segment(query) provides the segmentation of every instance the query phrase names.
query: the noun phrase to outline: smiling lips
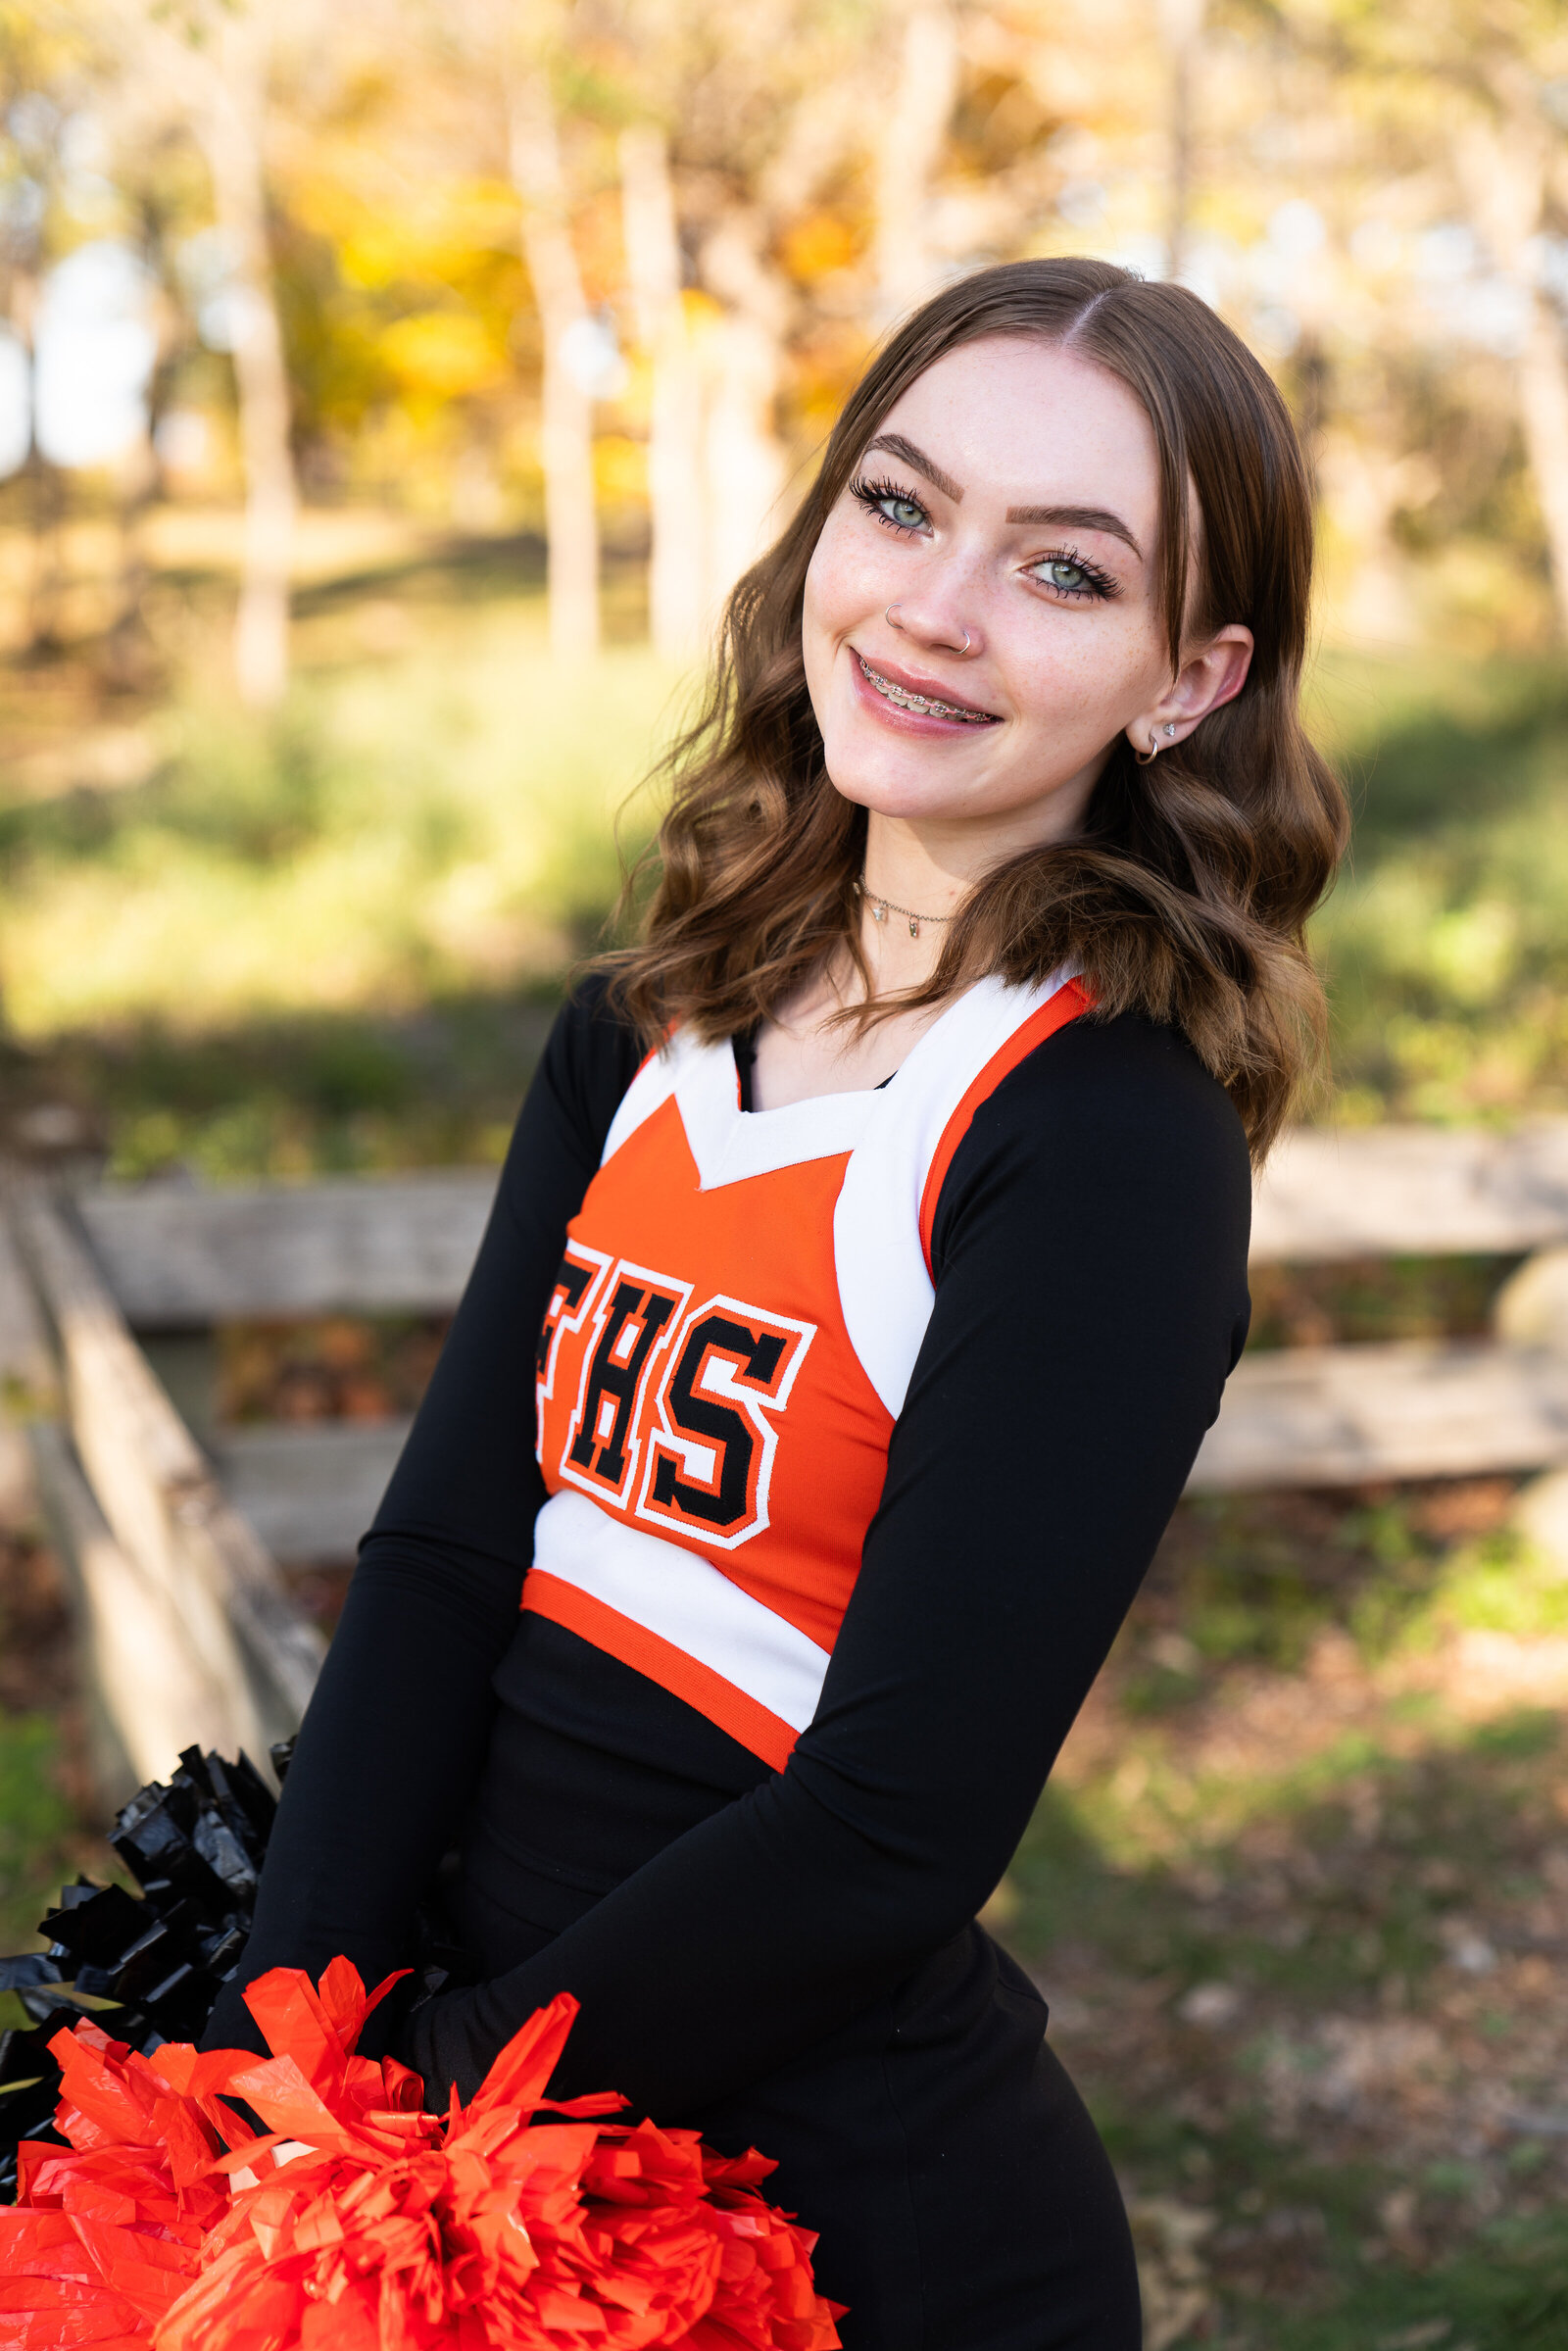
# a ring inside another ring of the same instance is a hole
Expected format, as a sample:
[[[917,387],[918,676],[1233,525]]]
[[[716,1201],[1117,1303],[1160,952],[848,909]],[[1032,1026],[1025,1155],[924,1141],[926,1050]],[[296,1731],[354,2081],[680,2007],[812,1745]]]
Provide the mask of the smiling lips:
[[[918,693],[896,683],[875,669],[857,652],[855,656],[862,674],[873,690],[896,707],[921,714],[971,725],[984,726],[1000,722],[996,714],[971,706],[953,703]]]

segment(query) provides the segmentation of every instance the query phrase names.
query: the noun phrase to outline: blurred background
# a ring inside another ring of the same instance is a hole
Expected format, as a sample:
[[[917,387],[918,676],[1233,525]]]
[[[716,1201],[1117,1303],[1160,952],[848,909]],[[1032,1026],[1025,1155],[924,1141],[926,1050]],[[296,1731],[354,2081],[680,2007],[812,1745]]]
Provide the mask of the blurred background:
[[[619,867],[658,819],[640,781],[686,706],[721,596],[790,510],[844,394],[885,326],[947,276],[999,258],[1085,251],[1194,286],[1272,368],[1301,426],[1319,497],[1322,576],[1309,698],[1357,809],[1352,862],[1314,930],[1334,1001],[1334,1081],[1309,1111],[1321,1123],[1504,1124],[1568,1108],[1568,21],[1537,0],[0,0],[0,1144],[14,1158],[163,1186],[496,1161],[569,964],[602,937]],[[1568,1584],[1518,1531],[1518,1479],[1502,1475],[1189,1500],[993,1918],[1034,1968],[1135,2202],[1155,2351],[1187,2342],[1290,2351],[1468,2351],[1568,2342]],[[0,1545],[0,1912],[24,1938],[62,1865],[103,1866],[81,1772],[74,1645],[50,1548],[21,1503]],[[217,1334],[222,1420],[386,1419],[413,1407],[441,1338],[439,1317],[234,1323]],[[1517,1259],[1455,1255],[1258,1270],[1255,1346],[1465,1337]],[[295,1588],[329,1626],[342,1570],[299,1562]]]

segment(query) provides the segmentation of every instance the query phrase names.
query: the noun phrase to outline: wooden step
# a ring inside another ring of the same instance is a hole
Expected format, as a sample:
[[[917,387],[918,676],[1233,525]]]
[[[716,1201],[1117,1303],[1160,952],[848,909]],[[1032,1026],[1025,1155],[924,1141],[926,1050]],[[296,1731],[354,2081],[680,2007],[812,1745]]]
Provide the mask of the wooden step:
[[[1547,1349],[1513,1348],[1482,1342],[1411,1343],[1298,1348],[1246,1356],[1229,1384],[1220,1418],[1204,1442],[1190,1484],[1198,1491],[1354,1485],[1372,1481],[1464,1476],[1495,1471],[1533,1469],[1568,1460],[1568,1358]]]
[[[1189,1486],[1195,1492],[1328,1487],[1533,1469],[1568,1461],[1568,1361],[1545,1350],[1509,1349],[1483,1343],[1412,1344],[1292,1349],[1247,1357],[1229,1384],[1221,1418],[1205,1440]],[[411,1424],[399,1420],[377,1423],[267,1424],[224,1431],[216,1448],[216,1465],[226,1492],[276,1558],[295,1561],[347,1559],[370,1523]]]
[[[192,1327],[250,1317],[445,1311],[454,1307],[471,1266],[497,1182],[494,1169],[459,1170],[204,1191],[188,1187],[99,1188],[80,1196],[80,1215],[109,1283],[133,1328],[144,1330]],[[1297,1130],[1284,1138],[1266,1169],[1255,1198],[1252,1256],[1256,1262],[1523,1251],[1568,1240],[1568,1119],[1539,1120],[1508,1134],[1411,1127]]]
[[[412,1423],[398,1419],[372,1423],[262,1424],[226,1429],[214,1444],[215,1465],[226,1494],[275,1558],[293,1564],[350,1559],[375,1512]]]

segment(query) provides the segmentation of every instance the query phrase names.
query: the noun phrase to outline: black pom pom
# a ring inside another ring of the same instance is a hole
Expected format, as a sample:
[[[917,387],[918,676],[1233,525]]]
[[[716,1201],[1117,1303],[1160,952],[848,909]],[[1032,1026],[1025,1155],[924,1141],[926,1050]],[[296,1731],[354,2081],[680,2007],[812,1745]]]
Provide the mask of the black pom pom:
[[[232,1763],[193,1747],[184,1751],[169,1784],[152,1783],[137,1791],[118,1816],[108,1841],[141,1888],[140,1896],[83,1879],[66,1887],[40,1927],[50,1949],[0,1960],[0,1994],[10,1994],[27,2021],[0,2033],[0,2202],[15,2200],[18,2143],[26,2136],[60,2143],[52,2127],[61,2076],[47,2043],[89,2014],[113,2038],[149,2055],[166,2040],[194,2041],[204,2031],[220,1987],[239,1970],[252,1924],[256,1895],[275,1810],[275,1799],[243,1752]],[[445,1982],[472,1983],[472,1963],[455,1946],[437,1903],[418,1915],[407,2000]],[[270,1750],[280,1785],[293,1755],[292,1739]]]
[[[275,1801],[243,1752],[232,1763],[192,1747],[184,1752],[171,1782],[142,1788],[120,1812],[108,1841],[142,1889],[139,1900],[120,1886],[99,1886],[84,1879],[63,1889],[58,1904],[39,1925],[51,1948],[0,1961],[0,1993],[11,1993],[28,2022],[0,2033],[0,2201],[15,2195],[17,2143],[24,2136],[56,2138],[50,2126],[59,2095],[59,2070],[47,2045],[52,2036],[91,2014],[113,2037],[149,2054],[167,2039],[193,2039],[202,2033],[219,1990],[242,1961]]]

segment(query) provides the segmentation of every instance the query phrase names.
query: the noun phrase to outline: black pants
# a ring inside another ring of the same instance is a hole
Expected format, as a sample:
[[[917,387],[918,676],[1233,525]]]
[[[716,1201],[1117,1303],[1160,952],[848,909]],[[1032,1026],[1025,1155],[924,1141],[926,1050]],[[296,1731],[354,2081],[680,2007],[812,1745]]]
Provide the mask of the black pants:
[[[894,1999],[735,2099],[661,2122],[696,2125],[724,2153],[757,2146],[780,2165],[762,2191],[819,2233],[814,2266],[821,2290],[851,2308],[841,2327],[847,2351],[1140,2351],[1142,2332],[1135,2256],[1117,2184],[1099,2136],[1067,2075],[1045,2042],[1047,2008],[1023,1973],[976,1925],[930,1960]],[[465,1940],[485,1953],[487,1968],[512,1963],[550,1935],[498,1909],[468,1884],[457,1895]]]

